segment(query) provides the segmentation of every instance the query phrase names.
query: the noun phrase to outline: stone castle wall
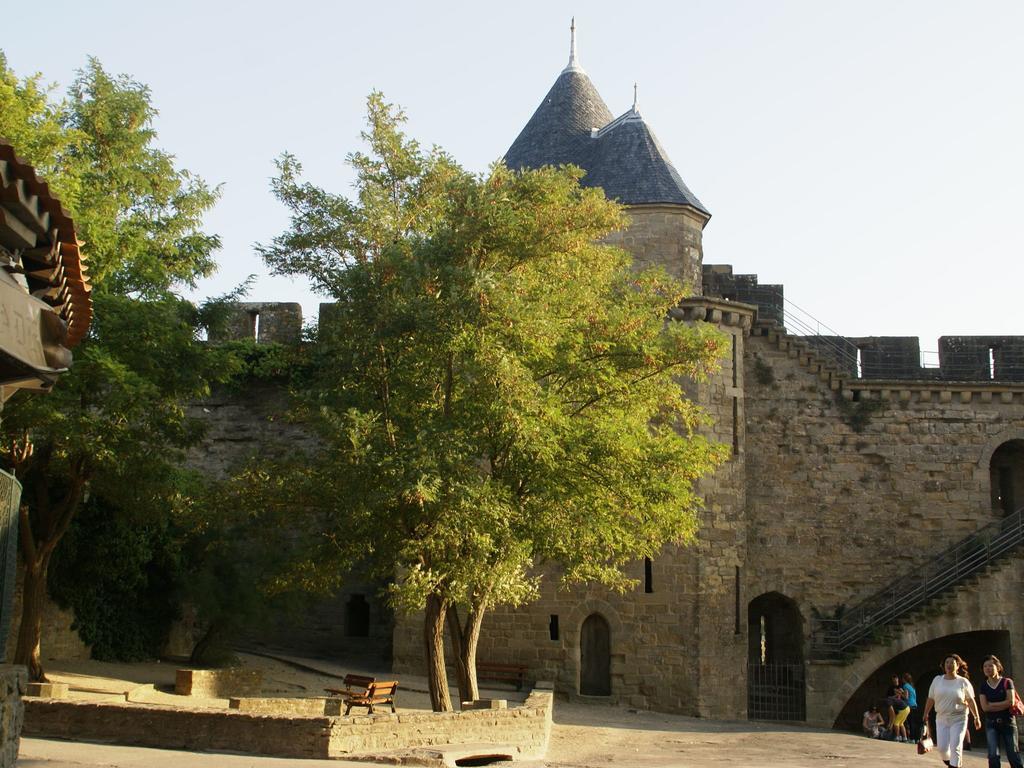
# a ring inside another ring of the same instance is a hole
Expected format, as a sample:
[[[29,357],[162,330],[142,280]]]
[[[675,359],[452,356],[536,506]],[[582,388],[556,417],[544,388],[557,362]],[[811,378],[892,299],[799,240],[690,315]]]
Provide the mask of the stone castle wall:
[[[932,678],[938,673],[941,660],[947,653],[956,652],[972,662],[970,676],[977,690],[982,680],[980,659],[991,653],[998,655],[1006,667],[1009,676],[1019,679],[1020,671],[1015,677],[1012,670],[1024,670],[1024,647],[1017,641],[1024,633],[1024,556],[1018,552],[990,569],[978,580],[951,588],[941,606],[919,612],[902,622],[900,631],[887,640],[867,648],[848,664],[813,663],[808,666],[807,693],[807,723],[822,727],[859,727],[860,717],[871,703],[876,703],[893,670],[913,670],[919,699],[922,705]]]
[[[963,388],[956,391],[926,384],[904,389],[850,389],[838,392],[787,349],[780,349],[765,336],[752,336],[748,345],[746,366],[756,372],[747,381],[747,511],[749,523],[748,589],[752,595],[776,590],[796,600],[806,621],[814,609],[829,611],[864,598],[1001,514],[992,510],[988,461],[997,447],[1008,440],[1024,437],[1024,391]],[[852,424],[861,419],[859,432]]]
[[[41,657],[45,666],[46,661],[55,659],[68,660],[82,660],[90,658],[91,648],[82,641],[77,631],[72,628],[75,617],[73,611],[61,608],[48,595],[44,597],[41,619]],[[23,571],[19,566],[12,605],[12,626],[6,642],[4,658],[8,661],[12,660],[17,646],[17,639],[21,621]]]

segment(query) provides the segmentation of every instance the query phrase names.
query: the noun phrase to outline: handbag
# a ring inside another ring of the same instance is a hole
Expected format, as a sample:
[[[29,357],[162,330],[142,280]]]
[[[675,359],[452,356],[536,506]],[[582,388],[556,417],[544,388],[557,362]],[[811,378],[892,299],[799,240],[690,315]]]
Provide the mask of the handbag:
[[[1012,703],[1008,710],[1008,711],[1011,716],[1020,716],[1024,715],[1024,703],[1019,696],[1015,687],[1012,689],[1009,688],[1009,678],[1004,678],[1004,690],[1008,691],[1012,691],[1013,697]]]
[[[930,736],[924,736],[917,744],[917,750],[918,754],[925,754],[934,748],[934,743]]]

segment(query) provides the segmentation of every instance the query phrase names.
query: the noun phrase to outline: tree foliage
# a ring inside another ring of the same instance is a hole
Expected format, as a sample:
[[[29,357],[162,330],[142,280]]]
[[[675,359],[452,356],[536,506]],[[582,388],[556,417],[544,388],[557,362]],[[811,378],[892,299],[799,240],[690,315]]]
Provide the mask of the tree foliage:
[[[396,573],[390,599],[399,608],[427,608],[426,631],[434,706],[448,707],[440,633],[452,605],[469,606],[466,625],[452,624],[469,695],[476,694],[472,658],[483,612],[496,603],[516,604],[536,594],[535,562],[556,561],[566,581],[597,581],[621,590],[628,582],[621,569],[627,562],[656,553],[666,542],[691,542],[699,503],[692,484],[721,460],[725,451],[697,434],[703,415],[683,394],[679,379],[701,379],[717,364],[722,339],[708,326],[666,322],[667,312],[682,296],[682,289],[660,270],[633,271],[627,254],[600,241],[627,223],[623,210],[597,190],[579,186],[580,170],[571,167],[512,172],[499,164],[483,176],[470,175],[440,150],[425,151],[400,131],[404,116],[375,92],[368,101],[368,152],[349,156],[358,177],[353,201],[302,182],[298,160],[282,155],[273,192],[292,212],[291,228],[260,251],[278,273],[306,276],[337,302],[321,323],[306,407],[321,429],[325,447],[317,462],[297,466],[291,483],[321,530],[319,550],[301,565],[306,576],[318,567],[342,569],[368,547],[385,573]]]
[[[90,646],[93,658],[110,661],[134,661],[158,657],[163,650],[173,622],[179,615],[184,566],[181,549],[182,539],[169,514],[132,514],[110,508],[101,497],[92,497],[81,508],[56,552],[49,573],[48,585],[51,596],[61,606],[72,610],[75,618],[73,626],[84,643]]]
[[[185,450],[200,436],[197,425],[185,416],[184,402],[209,392],[210,383],[230,375],[237,366],[230,352],[199,343],[201,332],[219,313],[216,306],[195,307],[174,292],[212,272],[218,239],[202,230],[202,216],[215,202],[218,191],[176,165],[173,156],[157,147],[150,90],[127,76],[110,76],[95,59],[90,59],[63,100],[55,100],[38,75],[20,80],[0,57],[0,134],[11,137],[19,154],[38,168],[74,218],[93,285],[94,320],[69,372],[47,396],[17,394],[5,408],[2,440],[24,489],[21,516],[21,550],[26,571],[24,612],[15,661],[29,665],[33,677],[40,678],[38,608],[51,555],[86,496],[103,499],[107,509],[162,510],[182,501],[187,488],[177,467]]]

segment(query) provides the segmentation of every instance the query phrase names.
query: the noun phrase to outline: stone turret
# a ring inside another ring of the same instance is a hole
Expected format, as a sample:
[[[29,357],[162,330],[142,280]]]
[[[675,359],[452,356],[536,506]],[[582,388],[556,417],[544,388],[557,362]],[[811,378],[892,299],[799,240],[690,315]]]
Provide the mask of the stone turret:
[[[570,60],[536,111],[507,152],[503,160],[511,169],[534,168],[550,165],[574,164],[586,171],[582,185],[602,188],[608,196],[627,206],[632,223],[626,231],[611,235],[607,240],[631,252],[638,267],[659,265],[691,287],[692,294],[700,295],[702,286],[702,232],[711,214],[687,186],[638,109],[635,91],[633,107],[615,120],[577,59],[573,24]]]

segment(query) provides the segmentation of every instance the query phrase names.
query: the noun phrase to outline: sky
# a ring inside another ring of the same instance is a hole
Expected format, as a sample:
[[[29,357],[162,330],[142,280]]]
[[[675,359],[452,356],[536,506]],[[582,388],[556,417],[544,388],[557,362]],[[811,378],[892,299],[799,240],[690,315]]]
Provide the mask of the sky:
[[[205,225],[223,238],[219,272],[190,297],[223,294],[254,274],[251,301],[299,301],[307,320],[315,317],[320,300],[302,281],[269,275],[253,248],[285,230],[288,214],[269,192],[276,157],[288,150],[302,161],[307,181],[348,194],[354,179],[344,157],[359,148],[367,95],[376,88],[409,113],[408,132],[426,145],[439,144],[470,170],[484,172],[514,140],[568,61],[570,17],[576,16],[578,58],[614,115],[629,110],[637,82],[640,110],[689,187],[713,214],[704,232],[704,262],[758,275],[762,283],[784,283],[787,300],[840,335],[920,336],[922,351],[936,350],[939,335],[1024,335],[1020,299],[1024,270],[1024,4],[1016,0],[829,0],[674,0],[670,2],[453,2],[178,1],[170,3],[48,1],[4,8],[0,47],[19,76],[37,72],[63,89],[92,55],[111,73],[125,73],[151,87],[160,145],[184,167],[222,188],[222,198]]]

